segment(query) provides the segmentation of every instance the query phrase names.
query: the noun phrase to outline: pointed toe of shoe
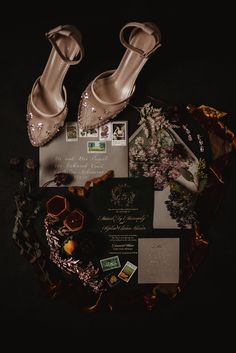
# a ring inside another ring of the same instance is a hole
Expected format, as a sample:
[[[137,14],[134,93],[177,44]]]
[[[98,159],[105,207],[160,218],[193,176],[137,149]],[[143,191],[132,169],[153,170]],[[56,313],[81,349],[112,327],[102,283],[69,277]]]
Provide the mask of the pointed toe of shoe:
[[[113,104],[103,103],[96,98],[93,93],[91,88],[92,84],[91,82],[82,94],[79,106],[78,113],[78,123],[81,129],[90,129],[98,127],[103,125],[112,119],[122,111],[127,105],[128,101],[124,102],[115,105]]]
[[[106,107],[101,106],[101,105],[96,99],[92,93],[91,88],[91,84],[89,84],[85,91],[82,94],[79,106],[78,115],[78,121],[80,128],[84,129],[86,128],[88,129],[97,127],[105,123],[110,119],[111,113],[108,106]]]
[[[44,117],[40,117],[39,115],[36,115],[29,103],[26,116],[28,135],[29,139],[31,143],[34,147],[39,147],[44,145],[52,139],[58,132],[63,125],[67,114],[67,108],[62,111],[57,117],[49,119]]]

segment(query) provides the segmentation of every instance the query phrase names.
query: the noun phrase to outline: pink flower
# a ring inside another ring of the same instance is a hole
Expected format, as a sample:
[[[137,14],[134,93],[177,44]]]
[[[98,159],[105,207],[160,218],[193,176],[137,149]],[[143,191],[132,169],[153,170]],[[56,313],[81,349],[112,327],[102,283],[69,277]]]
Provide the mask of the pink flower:
[[[137,137],[135,141],[135,145],[144,145],[144,138],[140,136],[138,137]]]
[[[174,180],[180,176],[180,172],[176,169],[171,169],[173,170],[170,170],[168,174],[169,178],[173,179]]]

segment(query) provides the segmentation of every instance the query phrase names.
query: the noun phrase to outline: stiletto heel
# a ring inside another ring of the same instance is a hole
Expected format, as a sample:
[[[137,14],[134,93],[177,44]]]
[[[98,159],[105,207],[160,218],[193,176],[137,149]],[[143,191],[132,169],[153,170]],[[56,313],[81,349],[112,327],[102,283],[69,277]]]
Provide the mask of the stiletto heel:
[[[123,46],[127,48],[125,53],[117,69],[107,71],[97,76],[87,87],[83,93],[80,101],[78,113],[78,120],[80,127],[89,129],[100,126],[112,119],[126,107],[135,90],[135,82],[141,70],[150,56],[157,48],[161,46],[160,42],[161,36],[160,32],[156,25],[148,22],[146,23],[130,22],[121,29],[120,36],[120,40]],[[124,37],[125,30],[130,27],[134,28],[131,33],[127,42]]]
[[[41,146],[50,141],[64,124],[64,121],[67,115],[67,95],[65,87],[63,85],[64,78],[70,66],[77,64],[82,60],[84,53],[81,34],[74,26],[68,25],[59,26],[46,33],[46,36],[52,45],[52,49],[43,73],[35,82],[29,96],[27,108],[27,124],[29,139],[32,145],[36,147]],[[79,57],[76,61],[75,59],[79,54]]]

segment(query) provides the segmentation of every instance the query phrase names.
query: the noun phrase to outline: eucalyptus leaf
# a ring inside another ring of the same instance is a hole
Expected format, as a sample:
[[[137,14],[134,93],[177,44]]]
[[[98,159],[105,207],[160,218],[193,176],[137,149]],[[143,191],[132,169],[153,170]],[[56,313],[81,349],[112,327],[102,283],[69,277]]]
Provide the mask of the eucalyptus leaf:
[[[28,241],[25,241],[25,245],[29,247],[28,248],[32,249],[30,248],[32,248],[31,242],[30,244]]]
[[[23,234],[25,238],[29,238],[29,234],[27,230],[24,229],[23,232]]]
[[[40,255],[42,254],[40,249],[37,249],[36,252],[36,256],[38,257],[42,256]]]
[[[184,168],[180,168],[180,170],[179,170],[181,174],[187,181],[194,182],[194,177],[193,175],[188,169]]]
[[[37,242],[35,242],[34,245],[35,249],[39,249],[40,248],[40,244]]]
[[[203,178],[205,179],[201,179],[199,183],[198,190],[200,192],[202,192],[204,189],[207,183],[207,178]]]
[[[50,281],[49,275],[47,271],[45,271],[44,274],[44,281]]]
[[[35,263],[37,259],[37,257],[35,256],[33,256],[30,261],[31,264]]]

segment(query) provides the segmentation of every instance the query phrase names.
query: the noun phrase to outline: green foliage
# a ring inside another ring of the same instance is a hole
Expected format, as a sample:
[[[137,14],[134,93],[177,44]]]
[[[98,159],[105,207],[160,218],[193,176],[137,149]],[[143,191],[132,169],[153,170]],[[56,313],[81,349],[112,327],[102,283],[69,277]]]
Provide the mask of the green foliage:
[[[193,175],[188,169],[184,168],[180,168],[180,170],[179,170],[181,174],[187,181],[194,182],[194,177]]]
[[[40,213],[41,207],[40,203],[32,200],[31,193],[32,189],[31,182],[28,178],[24,177],[19,183],[15,198],[16,212],[15,217],[15,221],[12,233],[12,237],[21,255],[25,256],[30,263],[35,265],[39,274],[40,280],[50,286],[52,285],[52,282],[46,268],[46,260],[42,246],[34,230],[33,223]]]

